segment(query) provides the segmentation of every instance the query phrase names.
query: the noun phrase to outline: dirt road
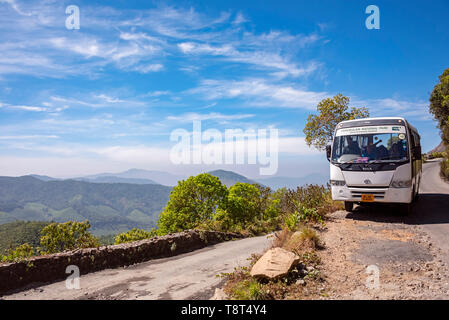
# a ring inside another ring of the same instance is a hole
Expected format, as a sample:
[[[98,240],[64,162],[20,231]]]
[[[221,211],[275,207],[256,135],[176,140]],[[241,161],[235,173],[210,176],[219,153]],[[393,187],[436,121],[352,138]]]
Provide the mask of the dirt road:
[[[215,288],[223,282],[217,275],[233,271],[235,267],[248,264],[247,258],[254,253],[261,253],[271,244],[271,239],[264,236],[222,243],[189,253],[169,258],[154,260],[128,267],[101,271],[80,276],[80,290],[67,290],[64,281],[55,283],[28,290],[2,297],[4,299],[123,299],[209,299],[213,294]]]

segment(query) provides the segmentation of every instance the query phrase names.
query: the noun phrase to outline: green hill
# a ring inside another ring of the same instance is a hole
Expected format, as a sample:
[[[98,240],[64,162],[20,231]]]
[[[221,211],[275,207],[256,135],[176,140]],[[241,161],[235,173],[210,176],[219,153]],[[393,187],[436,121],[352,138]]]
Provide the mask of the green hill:
[[[22,177],[0,177],[0,224],[21,220],[32,221],[47,221],[64,222],[70,220],[82,221],[88,219],[92,226],[92,232],[97,235],[110,234],[129,230],[135,227],[149,229],[154,226],[160,212],[167,203],[171,188],[162,185],[148,184],[143,185],[119,183],[93,183],[71,180],[43,181],[30,176]]]
[[[254,181],[249,179],[244,176],[231,171],[221,170],[214,170],[216,171],[207,172],[210,174],[219,178],[222,183],[229,187],[233,185],[238,182],[253,184],[258,183]]]
[[[0,225],[0,254],[6,254],[9,247],[15,248],[20,245],[27,243],[34,247],[40,246],[40,232],[49,222],[33,221],[18,221]]]

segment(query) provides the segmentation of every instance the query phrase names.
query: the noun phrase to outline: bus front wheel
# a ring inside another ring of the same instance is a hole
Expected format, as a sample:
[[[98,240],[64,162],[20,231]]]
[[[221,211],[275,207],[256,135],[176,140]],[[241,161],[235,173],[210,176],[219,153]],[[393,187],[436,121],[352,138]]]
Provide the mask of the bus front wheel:
[[[353,202],[345,201],[344,203],[345,209],[346,211],[351,212],[353,211]]]

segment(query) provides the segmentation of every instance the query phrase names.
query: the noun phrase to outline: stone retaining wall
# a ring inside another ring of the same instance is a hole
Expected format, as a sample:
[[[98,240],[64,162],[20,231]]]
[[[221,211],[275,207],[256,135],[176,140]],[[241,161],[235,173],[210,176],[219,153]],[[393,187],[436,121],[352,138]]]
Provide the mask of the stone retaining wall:
[[[65,273],[68,265],[75,265],[80,269],[80,275],[109,268],[114,268],[144,262],[155,258],[168,257],[202,248],[208,245],[241,237],[241,235],[211,231],[190,230],[183,232],[124,244],[77,250],[49,255],[33,257],[22,262],[0,264],[0,295],[32,284],[40,284],[65,279],[70,275]]]

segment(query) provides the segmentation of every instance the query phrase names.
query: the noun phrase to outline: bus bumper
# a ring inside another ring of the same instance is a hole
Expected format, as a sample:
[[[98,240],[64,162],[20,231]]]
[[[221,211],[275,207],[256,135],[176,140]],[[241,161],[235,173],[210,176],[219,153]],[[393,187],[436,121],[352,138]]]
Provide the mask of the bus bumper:
[[[391,203],[412,203],[412,188],[367,188],[359,187],[337,186],[332,186],[331,188],[333,200],[342,201],[356,202],[357,203],[362,202],[362,194],[373,195],[374,200],[368,202]]]

